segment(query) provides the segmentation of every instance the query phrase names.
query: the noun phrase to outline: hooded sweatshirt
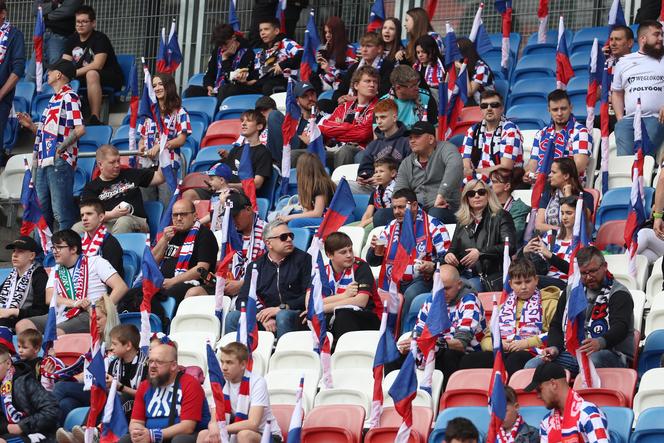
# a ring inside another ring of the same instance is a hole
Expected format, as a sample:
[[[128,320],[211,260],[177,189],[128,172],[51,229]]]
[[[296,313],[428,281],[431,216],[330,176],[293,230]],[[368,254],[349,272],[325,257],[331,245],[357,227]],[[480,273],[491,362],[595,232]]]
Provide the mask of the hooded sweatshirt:
[[[388,137],[377,127],[374,131],[377,138],[368,144],[358,170],[358,176],[365,177],[371,177],[375,171],[373,165],[375,161],[389,156],[399,162],[408,156],[411,152],[409,141],[406,135],[406,128],[401,122],[397,122],[398,129],[392,136]]]

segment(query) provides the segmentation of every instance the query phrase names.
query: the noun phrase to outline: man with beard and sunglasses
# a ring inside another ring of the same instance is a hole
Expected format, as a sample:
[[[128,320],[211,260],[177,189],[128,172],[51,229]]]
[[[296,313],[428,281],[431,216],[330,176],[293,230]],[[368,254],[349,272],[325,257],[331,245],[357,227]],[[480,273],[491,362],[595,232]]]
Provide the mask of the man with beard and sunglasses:
[[[229,312],[226,318],[226,332],[237,332],[240,316],[240,309],[243,303],[247,302],[251,284],[251,275],[254,268],[259,272],[255,288],[258,300],[256,318],[259,328],[275,333],[278,338],[285,333],[300,329],[299,314],[305,310],[305,294],[311,281],[311,258],[309,254],[295,247],[293,243],[294,236],[287,223],[280,221],[274,221],[267,224],[263,231],[263,240],[267,248],[267,252],[248,266],[245,275],[244,282],[236,301],[236,310]]]
[[[661,23],[653,20],[642,21],[637,32],[639,48],[638,52],[623,56],[615,66],[611,88],[612,92],[612,104],[618,121],[615,126],[615,131],[618,155],[633,155],[634,136],[633,121],[638,101],[640,97],[642,121],[654,148],[657,151],[664,140],[664,36]]]

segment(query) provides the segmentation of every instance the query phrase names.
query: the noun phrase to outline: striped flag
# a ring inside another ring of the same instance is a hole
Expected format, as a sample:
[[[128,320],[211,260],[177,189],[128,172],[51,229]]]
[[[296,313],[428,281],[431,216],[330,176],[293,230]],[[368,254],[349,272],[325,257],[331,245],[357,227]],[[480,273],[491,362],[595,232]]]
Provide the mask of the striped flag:
[[[119,441],[121,437],[128,433],[128,426],[120,397],[117,394],[117,387],[118,381],[113,379],[105,406],[102,418],[100,443],[115,443]]]
[[[332,199],[317,231],[316,236],[324,240],[330,234],[339,230],[353,213],[356,207],[355,201],[349,185],[345,177],[342,177],[336,189]]]
[[[446,76],[444,84],[439,87],[439,133],[438,135],[440,140],[447,140],[452,132],[456,120],[450,120],[450,115],[456,103],[455,98],[455,90],[457,87],[457,79],[463,76],[461,70],[457,76],[457,69],[454,62],[462,60],[454,30],[450,24],[446,22],[445,49],[444,57],[445,63]]]
[[[626,22],[623,9],[620,0],[613,0],[611,7],[609,11],[608,24],[611,28],[619,25],[626,26]]]
[[[166,209],[164,211],[161,218],[159,226],[159,231],[157,235],[158,239],[163,235],[164,229],[172,224],[172,212],[174,204],[177,201],[181,198],[181,189],[182,181],[180,181],[173,194]]]
[[[602,194],[603,196],[608,190],[608,186],[609,178],[608,174],[609,158],[609,137],[610,133],[609,126],[609,110],[610,78],[609,67],[605,64],[602,71],[602,76],[600,102],[600,118],[601,140],[601,172]]]
[[[321,252],[321,248],[323,240],[317,236],[312,241],[311,245],[307,251],[311,257],[312,263],[312,270],[309,299],[307,309],[307,322],[313,336],[314,349],[320,356],[323,375],[322,378],[323,385],[327,388],[333,388],[330,357],[331,349],[329,340],[327,336],[327,324],[323,306],[323,298],[332,294],[325,268]]]
[[[235,226],[230,212],[231,202],[227,200],[222,219],[221,228],[221,236],[219,252],[219,258],[215,272],[216,277],[215,294],[215,314],[219,320],[221,325],[223,325],[223,307],[225,282],[228,275],[233,258],[237,252],[242,250],[243,241]]]
[[[303,398],[304,376],[302,374],[297,392],[296,393],[295,406],[291,418],[287,438],[287,443],[300,443],[301,439],[301,433],[304,414],[303,405]]]
[[[286,26],[285,11],[287,7],[287,0],[278,0],[277,4],[276,15],[275,13],[276,18],[280,21],[280,29],[281,33],[286,33]]]
[[[301,115],[301,111],[294,93],[295,81],[289,76],[287,88],[286,103],[286,114],[282,125],[283,145],[281,168],[282,181],[281,182],[281,196],[288,195],[291,167],[291,148],[290,143],[292,138],[295,136]]]
[[[43,46],[43,39],[45,31],[45,24],[44,24],[42,7],[40,6],[37,10],[37,14],[33,37],[33,43],[35,55],[35,68],[36,92],[42,92],[44,71],[43,59],[44,55]]]
[[[137,126],[139,102],[138,81],[137,67],[135,62],[131,68],[128,81],[128,88],[130,95],[130,104],[129,111],[130,109],[129,132],[129,151],[136,151],[137,149],[136,137],[137,133]]]
[[[215,412],[215,417],[220,431],[221,443],[228,443],[230,439],[226,427],[226,403],[223,392],[223,387],[225,383],[219,362],[209,342],[206,345],[206,354],[209,380],[212,393],[213,403],[209,405],[211,410],[214,406]]]
[[[236,12],[236,0],[230,0],[229,5],[229,18],[228,22],[232,27],[235,32],[239,32],[240,30],[240,22]]]
[[[24,167],[25,171],[23,179],[20,200],[23,210],[22,222],[19,233],[23,236],[31,236],[36,228],[41,246],[44,253],[48,253],[51,249],[51,231],[43,214],[34,185],[31,169],[26,158],[24,158]]]
[[[50,351],[53,347],[54,343],[57,339],[57,316],[58,312],[57,295],[54,290],[50,301],[46,324],[44,330],[42,347],[44,356],[48,356]],[[57,269],[58,265],[56,265],[56,271]]]
[[[369,428],[375,428],[379,426],[383,407],[383,395],[382,382],[384,374],[384,365],[398,359],[399,353],[395,343],[395,339],[387,325],[388,314],[387,303],[384,301],[379,332],[380,336],[377,347],[373,365],[373,376],[374,380],[371,413],[369,423]]]
[[[474,19],[471,31],[468,38],[472,41],[477,52],[481,55],[493,49],[492,43],[481,18],[484,6],[484,3],[480,3]]]
[[[587,113],[586,126],[591,135],[594,128],[595,107],[598,97],[599,89],[602,82],[603,68],[605,64],[605,60],[603,52],[599,46],[597,38],[594,38],[590,56],[589,73],[589,80],[588,89],[586,97],[586,103]]]
[[[91,382],[90,393],[90,409],[87,418],[85,436],[85,443],[92,443],[98,417],[103,411],[106,401],[107,396],[106,391],[106,370],[104,360],[104,356],[101,347],[101,340],[97,332],[98,330],[96,308],[94,302],[90,305],[90,317],[91,353],[91,360],[86,371]]]
[[[324,140],[322,134],[316,121],[315,113],[312,107],[311,117],[308,124],[309,126],[309,135],[310,139],[309,143],[307,147],[307,151],[313,154],[317,155],[323,165],[327,164],[326,163],[326,150],[324,144]]]
[[[151,334],[150,319],[151,305],[153,298],[159,291],[162,288],[164,279],[160,269],[155,260],[148,244],[144,250],[141,266],[141,271],[142,277],[141,284],[143,295],[140,307],[141,320],[140,337],[140,346],[147,353],[149,345],[149,341]]]
[[[251,159],[251,146],[245,142],[241,156],[238,171],[238,176],[241,181],[243,191],[252,203],[252,207],[254,211],[257,211],[256,192],[255,177]]]
[[[369,32],[380,31],[383,25],[383,23],[386,17],[384,5],[384,0],[376,0],[372,6],[368,23],[366,31]]]
[[[166,73],[173,75],[182,62],[183,59],[177,37],[176,26],[176,22],[173,18],[168,36],[168,40],[166,37],[165,28],[162,28],[158,51],[156,64],[157,72]]]
[[[316,27],[313,8],[310,12],[304,35],[303,53],[300,68],[300,80],[304,82],[309,82],[313,73],[317,71],[318,65],[316,59],[316,53],[321,44]]]
[[[258,300],[256,290],[257,286],[258,270],[252,266],[250,281],[250,286],[246,303],[243,303],[241,309],[240,325],[237,331],[237,341],[246,345],[249,352],[249,357],[247,365],[247,370],[251,371],[253,368],[253,353],[257,347],[259,337],[256,317],[257,311],[257,304]]]
[[[509,66],[510,44],[510,38],[512,23],[512,0],[495,0],[495,9],[501,14],[502,20],[502,35],[501,58],[501,64],[502,70],[506,73]]]
[[[549,12],[548,5],[548,0],[539,0],[539,4],[537,12],[538,20],[538,34],[537,43],[540,44],[546,43],[547,32],[548,26],[548,16]]]
[[[397,376],[389,390],[388,393],[393,399],[395,409],[403,419],[395,438],[395,443],[408,443],[413,423],[412,412],[412,402],[416,396],[418,387],[415,363],[416,343],[414,339],[411,342],[411,348]]]
[[[427,0],[426,10],[429,18],[429,21],[433,20],[438,4],[438,0]]]
[[[557,89],[566,89],[567,85],[572,77],[574,77],[574,73],[569,58],[568,48],[565,35],[564,19],[561,15],[559,21],[558,36],[556,54],[556,71]]]

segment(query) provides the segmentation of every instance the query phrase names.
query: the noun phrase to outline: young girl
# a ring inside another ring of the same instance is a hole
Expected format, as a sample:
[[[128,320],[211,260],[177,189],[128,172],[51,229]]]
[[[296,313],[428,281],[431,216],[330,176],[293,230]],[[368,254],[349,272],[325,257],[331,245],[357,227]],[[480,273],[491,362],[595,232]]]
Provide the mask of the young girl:
[[[472,42],[467,38],[458,38],[457,41],[462,57],[466,60],[466,68],[468,75],[469,82],[468,87],[468,97],[474,99],[475,103],[479,104],[480,100],[480,94],[485,90],[494,90],[494,77],[492,72],[488,65],[481,59]]]
[[[344,22],[339,17],[333,16],[327,20],[324,27],[325,45],[317,54],[317,61],[319,65],[318,74],[321,80],[323,90],[327,90],[336,89],[341,81],[341,77],[345,74],[349,66],[356,62],[357,55],[355,49],[348,41],[347,34]]]
[[[277,216],[279,219],[289,223],[289,227],[294,227],[317,226],[322,219],[324,211],[328,207],[336,189],[336,186],[327,173],[317,155],[308,152],[301,155],[298,159],[296,170],[297,174],[297,183],[299,202],[303,209],[301,213]]]
[[[400,19],[393,17],[388,17],[384,22],[381,31],[381,36],[384,46],[384,55],[385,59],[395,62],[397,52],[405,50],[401,42],[402,25]]]
[[[444,42],[442,37],[433,30],[427,12],[422,8],[419,7],[408,10],[405,22],[405,28],[407,32],[408,44],[404,54],[403,50],[397,54],[396,58],[400,63],[409,62],[411,65],[416,59],[416,43],[419,38],[424,35],[429,35],[434,38],[439,47],[439,51],[442,53],[444,49]]]
[[[441,54],[436,41],[429,35],[424,35],[416,40],[416,56],[417,60],[412,67],[420,74],[422,85],[426,84],[431,90],[433,96],[437,97],[438,86],[444,82],[445,71]]]

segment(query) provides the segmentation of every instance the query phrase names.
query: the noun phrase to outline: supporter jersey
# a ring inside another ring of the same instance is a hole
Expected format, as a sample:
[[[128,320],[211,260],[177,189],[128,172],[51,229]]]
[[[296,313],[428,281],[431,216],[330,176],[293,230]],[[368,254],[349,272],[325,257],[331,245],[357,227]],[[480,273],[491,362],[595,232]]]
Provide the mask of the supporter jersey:
[[[335,59],[328,52],[328,69],[319,75],[323,85],[323,90],[337,90],[343,76],[347,71],[350,66],[357,62],[357,55],[354,46],[348,43],[345,57],[346,68],[342,69],[336,67]]]
[[[170,114],[163,116],[164,127],[167,128],[167,140],[171,140],[177,137],[181,134],[191,135],[192,131],[190,120],[188,113],[182,107]],[[146,144],[146,149],[150,149],[154,144],[159,142],[158,128],[156,123],[151,118],[146,118],[144,122],[139,125],[139,132]]]
[[[516,166],[521,166],[523,162],[522,151],[523,139],[519,129],[514,123],[503,118],[498,128],[491,134],[486,134],[486,125],[484,121],[477,125],[473,125],[468,129],[462,145],[462,154],[464,159],[471,159],[476,137],[478,149],[481,147],[481,155],[476,168],[488,168],[499,164],[501,159],[504,158],[512,160]]]
[[[609,443],[608,426],[607,420],[603,412],[595,404],[585,401],[581,402],[581,409],[579,419],[577,425],[577,430],[585,443]],[[548,436],[552,426],[552,419],[550,411],[541,422],[539,431],[540,435],[540,443],[549,443]],[[558,443],[551,441],[550,443]]]
[[[254,65],[254,69],[259,73],[259,77],[262,78],[272,72],[273,67],[276,63],[280,63],[287,59],[295,57],[302,48],[297,42],[287,38],[283,38],[269,48],[260,50],[255,58]]]
[[[578,154],[586,155],[590,157],[592,154],[592,136],[584,125],[574,119],[574,122],[568,136],[566,145],[564,146],[564,150],[560,150],[557,146],[555,149],[554,158],[572,157]],[[549,125],[536,133],[533,143],[530,159],[537,161],[539,171],[541,167],[545,152],[540,150],[541,143],[555,130],[553,126]],[[583,183],[585,179],[585,171],[580,171],[580,177]]]

